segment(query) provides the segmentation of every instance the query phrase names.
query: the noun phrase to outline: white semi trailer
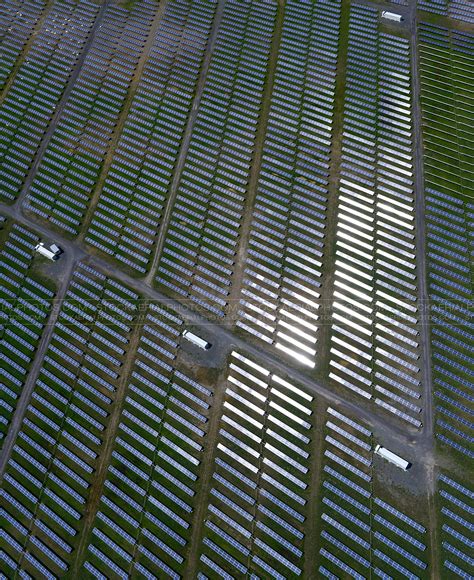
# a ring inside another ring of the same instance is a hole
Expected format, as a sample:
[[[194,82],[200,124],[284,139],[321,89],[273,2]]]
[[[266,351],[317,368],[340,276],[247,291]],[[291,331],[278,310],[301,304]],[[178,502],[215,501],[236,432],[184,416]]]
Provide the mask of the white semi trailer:
[[[210,349],[212,345],[208,342],[188,330],[185,330],[182,335],[182,336],[195,345],[204,350],[208,350]]]
[[[411,465],[411,464],[398,455],[394,453],[386,448],[381,446],[382,445],[377,445],[375,449],[375,453],[405,471],[407,471]]]
[[[35,246],[35,251],[41,255],[53,261],[58,260],[61,253],[61,249],[55,244],[51,245],[49,249],[41,242]]]
[[[384,10],[386,11],[382,11],[381,15],[383,19],[389,20],[393,22],[402,23],[403,19],[402,15],[388,11]]]

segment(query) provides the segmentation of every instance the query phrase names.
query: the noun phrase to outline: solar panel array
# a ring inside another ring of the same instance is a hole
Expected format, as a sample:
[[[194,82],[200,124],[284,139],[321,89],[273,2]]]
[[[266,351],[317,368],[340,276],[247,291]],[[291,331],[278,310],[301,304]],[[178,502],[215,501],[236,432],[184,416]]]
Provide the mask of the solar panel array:
[[[237,326],[267,344],[271,344],[306,366],[315,367],[322,278],[322,265],[326,234],[326,216],[332,136],[339,37],[340,1],[305,3],[291,1],[285,4],[285,12],[268,122],[247,253]]]
[[[423,117],[424,165],[426,186],[455,197],[461,195],[474,196],[474,173],[472,167],[472,161],[474,157],[474,145],[471,138],[473,126],[471,111],[474,104],[474,96],[471,89],[474,81],[474,35],[448,29],[423,22],[418,28],[419,38],[421,98]]]
[[[427,240],[429,273],[428,278],[431,303],[431,344],[433,364],[433,378],[436,415],[436,436],[439,441],[469,458],[473,457],[472,446],[474,425],[472,421],[473,405],[473,364],[472,347],[474,336],[470,306],[474,298],[472,282],[472,253],[474,249],[474,203],[463,203],[462,199],[427,188],[426,193],[426,214],[428,227]]]
[[[311,452],[314,402],[313,397],[234,350],[231,356],[219,431],[216,441],[214,464],[200,555],[200,569],[204,575],[227,577],[261,577],[284,578],[301,576],[304,564],[303,547],[308,510]]]
[[[360,580],[371,577],[385,578],[402,577],[413,579],[424,577],[427,570],[426,529],[408,515],[374,494],[373,434],[365,426],[329,406],[325,425],[324,462],[321,501],[321,546],[319,552],[321,560],[318,570],[321,575],[328,578],[351,577]]]
[[[472,519],[474,511],[474,492],[445,473],[441,472],[438,477],[438,492],[437,497],[439,508],[439,515],[441,522],[441,555],[445,574],[449,577],[461,578],[467,580],[472,577],[472,571],[474,564],[474,559],[472,555],[474,525]]]
[[[132,575],[149,578],[182,578],[189,543],[194,531],[193,523],[209,410],[212,403],[212,391],[176,368],[176,356],[184,322],[174,314],[152,304],[144,320],[136,357],[128,384],[101,499],[86,552],[82,573],[88,573],[97,578],[110,577],[128,578]]]
[[[276,14],[276,2],[241,2],[226,0],[189,147],[180,180],[176,199],[172,209],[156,280],[165,290],[190,299],[199,308],[220,319],[225,314],[233,273],[254,153],[254,149]]]
[[[471,24],[474,24],[474,14],[472,8],[472,3],[468,0],[418,0],[418,8],[437,15],[445,16]]]
[[[74,68],[87,40],[98,12],[98,5],[87,1],[56,0],[49,11],[28,52],[5,96],[0,111],[0,122],[2,129],[0,136],[0,177],[2,184],[0,200],[13,200],[18,196],[35,157],[36,153]]]
[[[379,406],[415,427],[421,427],[421,386],[419,362],[418,318],[412,149],[412,129],[409,43],[404,39],[378,31],[378,11],[372,7],[353,4],[350,12],[346,91],[337,220],[334,294],[330,368],[330,378],[333,385],[347,389]]]
[[[27,202],[29,209],[70,233],[75,234],[79,232],[113,136],[153,20],[157,7],[155,0],[148,0],[133,5],[130,11],[112,4],[107,6],[101,25],[94,38],[78,77],[68,98],[37,172],[29,192]]]
[[[0,39],[0,45],[2,53],[2,60],[0,72],[0,91],[4,88],[23,51],[43,13],[46,5],[44,0],[5,0],[0,7],[0,27],[2,31],[2,36]]]
[[[107,254],[112,255],[123,264],[143,273],[148,269],[175,169],[184,133],[188,120],[214,17],[216,3],[202,0],[187,1],[173,0],[167,4],[138,87],[87,233],[86,241]]]
[[[2,446],[14,412],[25,382],[51,308],[54,292],[51,284],[39,278],[36,273],[32,272],[34,248],[40,239],[35,233],[15,223],[6,222],[1,224],[1,228],[7,230],[7,236],[0,253],[0,449]]]
[[[2,532],[3,571],[9,575],[55,578],[68,570],[79,538],[95,475],[107,437],[107,429],[129,346],[137,296],[127,288],[82,263],[75,272],[64,300],[28,406],[5,472],[1,492],[4,516],[9,522],[8,529]]]
[[[381,6],[334,0],[147,0],[4,0],[0,5],[0,199],[10,203],[26,192],[26,203],[3,210],[19,221],[0,216],[0,520],[0,578],[251,578],[393,578],[472,577],[472,494],[463,471],[472,455],[472,324],[474,231],[473,110],[474,36],[463,31],[474,18],[469,0],[418,0],[418,9],[458,20],[447,28],[423,22],[416,28],[381,20]],[[432,364],[434,433],[421,431],[422,384],[416,243],[426,246]],[[415,216],[412,70],[414,41],[419,42],[425,193],[424,216]],[[54,264],[34,254],[39,235],[26,227],[32,217],[27,208],[70,235],[85,235],[74,252],[64,239],[65,256]],[[202,351],[180,337],[198,320],[149,299],[161,291],[225,324],[226,330],[203,330],[215,348]],[[376,443],[416,463],[407,473],[373,452]],[[403,421],[399,438],[376,412],[370,427],[356,413],[383,410]],[[98,252],[141,280],[132,281],[124,271],[111,278]],[[251,354],[233,344],[232,331],[252,343]],[[330,333],[325,331],[325,300],[331,291]],[[416,240],[418,217],[426,220],[426,240]],[[146,299],[122,281],[138,289],[156,282],[159,292],[148,287]],[[307,386],[317,376],[310,392],[296,383],[298,375]],[[340,407],[325,406],[332,392]],[[44,332],[51,310],[54,326]],[[415,13],[401,9],[409,22]]]
[[[470,137],[474,126],[469,112],[474,105],[474,96],[469,88],[474,78],[474,37],[423,23],[419,28],[421,59],[421,95],[425,152],[425,193],[427,232],[428,287],[431,304],[431,343],[436,420],[436,435],[438,442],[472,459],[473,424],[472,420],[473,398],[472,344],[474,336],[471,306],[474,296],[472,254],[474,250],[474,204],[470,197],[474,191],[474,175],[472,171],[473,148]],[[441,70],[444,77],[438,78]]]

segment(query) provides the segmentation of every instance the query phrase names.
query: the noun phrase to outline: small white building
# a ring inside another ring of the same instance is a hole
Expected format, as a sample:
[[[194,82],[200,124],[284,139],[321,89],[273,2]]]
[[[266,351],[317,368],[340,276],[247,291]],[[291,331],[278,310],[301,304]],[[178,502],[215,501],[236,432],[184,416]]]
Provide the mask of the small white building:
[[[60,248],[55,244],[51,245],[49,249],[41,242],[35,246],[35,251],[41,255],[53,261],[57,260],[62,252]]]
[[[404,20],[403,19],[402,15],[388,11],[382,11],[381,15],[383,19],[389,20],[393,22],[400,23]]]
[[[411,465],[411,464],[401,457],[386,448],[382,447],[381,445],[377,445],[375,449],[375,453],[388,461],[392,463],[401,469],[407,471]]]

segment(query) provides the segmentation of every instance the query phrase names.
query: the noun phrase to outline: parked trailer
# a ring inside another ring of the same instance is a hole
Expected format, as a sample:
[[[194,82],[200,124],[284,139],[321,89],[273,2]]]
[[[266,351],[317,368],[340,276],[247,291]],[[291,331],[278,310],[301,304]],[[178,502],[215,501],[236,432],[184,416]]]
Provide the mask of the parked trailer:
[[[395,22],[400,23],[404,20],[403,19],[402,15],[388,11],[382,11],[381,16],[383,17],[382,18]]]
[[[187,330],[185,330],[182,335],[185,338],[200,348],[204,350],[208,350],[210,349],[212,345],[208,342],[191,332]]]
[[[35,251],[45,257],[53,261],[57,261],[61,252],[60,247],[53,245],[49,249],[41,242],[35,246]]]
[[[407,471],[411,465],[411,464],[396,454],[378,444],[375,449],[375,453],[381,456],[381,457],[394,464],[402,470]]]

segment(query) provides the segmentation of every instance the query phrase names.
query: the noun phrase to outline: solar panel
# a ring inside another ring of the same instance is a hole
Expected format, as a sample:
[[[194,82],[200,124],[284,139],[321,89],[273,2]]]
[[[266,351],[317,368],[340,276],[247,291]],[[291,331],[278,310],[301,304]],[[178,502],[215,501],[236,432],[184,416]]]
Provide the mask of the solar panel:
[[[338,548],[353,559],[364,567],[369,569],[371,565],[369,561],[364,558],[359,554],[353,550],[349,548],[330,534],[325,531],[321,531],[321,537],[328,541],[331,544]]]
[[[232,576],[219,566],[212,560],[207,556],[205,554],[201,554],[200,556],[200,560],[219,575],[221,577],[225,580],[234,580],[234,577]]]
[[[107,580],[107,577],[97,570],[90,562],[86,560],[83,566],[85,570],[86,570],[97,580]]]
[[[224,521],[231,527],[248,539],[251,537],[251,533],[245,528],[239,524],[232,518],[213,505],[209,503],[209,512],[213,513]]]
[[[445,475],[444,474],[440,474],[438,479],[443,482],[470,498],[474,498],[474,492]],[[449,494],[450,498],[454,498]],[[472,511],[469,512],[472,513]]]
[[[375,538],[381,541],[399,554],[403,556],[411,562],[420,568],[424,570],[427,566],[425,562],[421,561],[421,560],[399,546],[394,542],[379,532],[376,531],[374,535]]]
[[[122,568],[116,564],[109,558],[100,550],[91,544],[87,549],[98,558],[102,562],[112,570],[117,576],[123,580],[127,580],[126,579],[128,575]]]
[[[469,580],[472,576],[448,560],[444,560],[444,566],[464,580]]]
[[[248,572],[248,568],[241,563],[235,558],[228,554],[225,550],[221,548],[211,540],[205,536],[202,543],[211,549],[225,560],[232,566],[236,569],[243,574],[245,574]]]
[[[244,546],[239,542],[216,525],[207,519],[205,525],[233,547],[247,557],[250,555],[250,550]]]
[[[261,489],[260,494],[263,497],[267,498],[290,515],[300,522],[304,522],[305,518],[304,516],[292,508],[287,504],[278,498],[266,489]]]
[[[374,502],[381,507],[393,515],[409,525],[413,528],[419,532],[423,534],[426,532],[426,529],[415,521],[400,511],[394,508],[389,504],[378,498],[374,498]]]
[[[404,576],[412,580],[416,580],[418,577],[403,566],[398,563],[379,550],[374,550],[374,555],[392,567]]]
[[[254,544],[270,555],[296,575],[300,577],[302,570],[295,565],[286,558],[282,556],[282,555],[260,539],[256,538],[254,541]]]
[[[355,543],[366,550],[370,550],[370,543],[364,540],[359,536],[346,527],[341,524],[336,520],[327,514],[323,512],[321,516],[321,519],[331,525],[344,535],[350,538],[355,541]]]
[[[210,493],[239,514],[241,516],[248,521],[253,521],[254,518],[249,512],[242,508],[236,503],[220,492],[214,488],[212,488]]]
[[[328,473],[334,477],[341,482],[345,484],[352,489],[364,497],[369,498],[371,495],[371,493],[360,486],[354,483],[350,480],[344,476],[343,476],[338,472],[330,467],[326,465],[323,470]]]
[[[474,558],[470,557],[460,550],[447,542],[443,541],[442,545],[445,549],[464,561],[469,565],[472,566],[474,562]]]
[[[146,548],[142,545],[138,545],[138,551],[140,552],[152,562],[159,568],[163,570],[167,577],[176,580],[180,580],[180,575],[177,573],[169,566],[165,563],[153,553]]]
[[[261,504],[258,504],[257,509],[267,516],[273,521],[278,524],[288,532],[300,540],[304,539],[304,534],[297,529],[286,521],[275,514],[270,510]]]
[[[371,466],[372,462],[353,450],[349,447],[343,444],[329,435],[325,435],[325,441],[330,445],[332,445],[347,454],[361,463],[369,468]]]
[[[326,558],[356,580],[365,580],[364,577],[331,553],[325,549],[321,547],[320,552],[322,556]]]

